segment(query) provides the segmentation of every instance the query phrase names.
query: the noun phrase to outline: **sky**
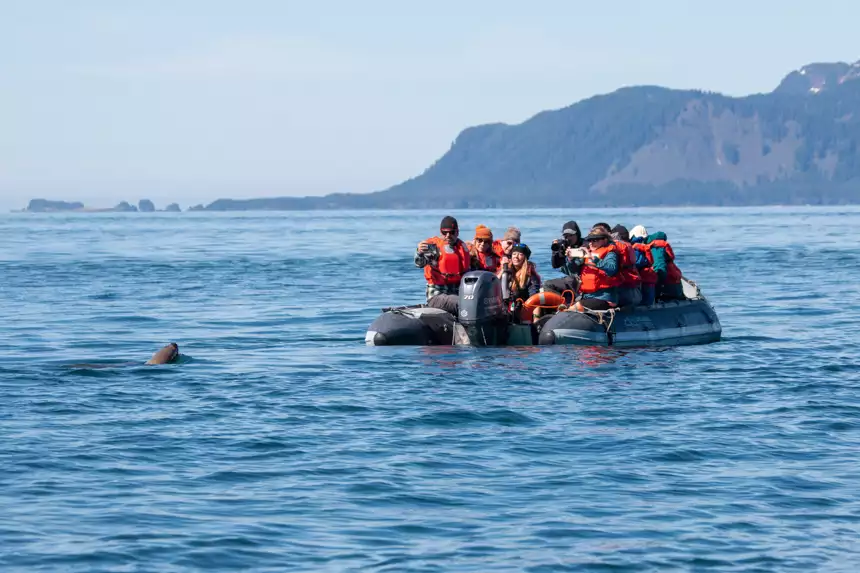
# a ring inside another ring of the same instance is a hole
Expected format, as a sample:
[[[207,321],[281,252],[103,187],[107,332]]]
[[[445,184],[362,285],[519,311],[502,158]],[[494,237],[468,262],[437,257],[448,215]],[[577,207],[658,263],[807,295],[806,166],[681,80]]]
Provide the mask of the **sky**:
[[[811,62],[860,60],[855,24],[860,20],[860,3],[782,0],[778,3],[726,0],[714,4],[684,0],[588,2],[578,1],[437,0],[420,3],[399,1],[185,0],[0,0],[0,209],[23,208],[31,197],[81,201],[95,208],[148,197],[161,206],[176,200],[184,207],[217,199],[376,191],[418,175],[444,154],[464,127],[493,122],[519,123],[543,110],[561,108],[588,97],[627,86],[644,84],[703,89],[736,95],[771,91],[787,73]]]

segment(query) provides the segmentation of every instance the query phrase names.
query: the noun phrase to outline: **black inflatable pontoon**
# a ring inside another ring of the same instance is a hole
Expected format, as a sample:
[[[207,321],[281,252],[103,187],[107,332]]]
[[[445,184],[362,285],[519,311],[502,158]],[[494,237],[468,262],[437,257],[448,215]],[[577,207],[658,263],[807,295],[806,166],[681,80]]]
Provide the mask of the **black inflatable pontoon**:
[[[503,292],[503,283],[494,274],[483,271],[473,271],[463,276],[459,292],[459,312],[456,318],[446,311],[422,305],[386,309],[369,327],[365,338],[367,345],[460,345],[483,346],[560,345],[613,346],[665,346],[703,344],[721,340],[721,326],[717,315],[696,284],[684,278],[683,283],[686,300],[660,302],[653,305],[614,309],[610,311],[562,311],[542,318],[535,324],[514,324],[505,302],[509,297]]]
[[[445,310],[427,307],[423,305],[406,307],[398,307],[383,309],[383,313],[371,324],[364,339],[368,345],[380,346],[395,345],[452,345],[455,317]]]

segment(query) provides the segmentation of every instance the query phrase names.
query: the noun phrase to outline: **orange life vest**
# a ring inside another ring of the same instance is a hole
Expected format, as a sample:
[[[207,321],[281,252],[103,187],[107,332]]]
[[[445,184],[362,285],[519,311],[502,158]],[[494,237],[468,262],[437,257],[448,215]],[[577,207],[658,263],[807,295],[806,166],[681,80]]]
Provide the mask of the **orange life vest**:
[[[504,256],[504,249],[501,244],[502,243],[498,240],[494,240],[492,244],[492,249],[495,254],[500,258]]]
[[[666,260],[667,274],[665,284],[681,284],[682,273],[678,267],[674,264],[674,253],[670,244],[664,240],[656,240],[649,243],[649,248],[663,248],[666,256]]]
[[[592,293],[602,290],[616,287],[621,284],[620,270],[614,276],[610,276],[596,266],[591,257],[587,255],[580,277],[580,291],[583,293]],[[614,252],[619,259],[619,269],[621,268],[620,263],[620,259],[617,248],[613,243],[598,249],[595,251],[601,259],[606,257],[609,253]]]
[[[439,285],[459,285],[462,275],[470,270],[471,264],[471,257],[464,243],[459,239],[453,247],[440,237],[433,237],[423,242],[436,245],[440,254],[438,261],[424,266],[424,273],[428,284]]]
[[[621,279],[621,286],[627,288],[638,288],[641,283],[641,279],[636,267],[636,256],[630,243],[623,241],[615,241],[619,259],[619,275]]]
[[[480,264],[480,270],[483,270],[495,273],[500,267],[500,256],[494,252],[487,253],[483,252],[479,252],[477,257]]]
[[[635,243],[631,245],[633,249],[644,253],[649,265],[638,270],[642,283],[648,285],[656,285],[658,279],[656,271],[653,268],[653,257],[649,245],[639,243]]]

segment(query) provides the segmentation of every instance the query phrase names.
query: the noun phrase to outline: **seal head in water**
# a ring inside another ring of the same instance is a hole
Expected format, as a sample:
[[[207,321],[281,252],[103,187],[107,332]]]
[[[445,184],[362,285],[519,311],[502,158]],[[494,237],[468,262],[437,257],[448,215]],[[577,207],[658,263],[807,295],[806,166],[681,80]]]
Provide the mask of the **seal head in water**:
[[[150,360],[145,363],[148,365],[161,365],[175,362],[179,356],[179,349],[177,343],[170,343],[162,348],[154,354]]]

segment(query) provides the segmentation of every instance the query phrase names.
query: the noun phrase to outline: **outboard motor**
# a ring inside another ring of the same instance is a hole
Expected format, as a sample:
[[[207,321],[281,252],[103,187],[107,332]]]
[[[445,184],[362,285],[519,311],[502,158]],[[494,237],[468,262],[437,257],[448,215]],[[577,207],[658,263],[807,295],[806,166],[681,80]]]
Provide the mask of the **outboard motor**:
[[[470,271],[462,277],[459,289],[459,310],[458,321],[454,329],[454,345],[490,346],[506,344],[509,319],[503,303],[501,282],[493,273],[485,271]]]

